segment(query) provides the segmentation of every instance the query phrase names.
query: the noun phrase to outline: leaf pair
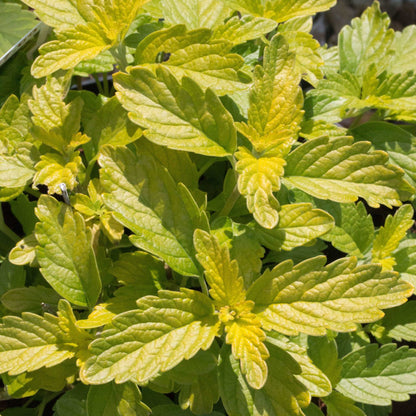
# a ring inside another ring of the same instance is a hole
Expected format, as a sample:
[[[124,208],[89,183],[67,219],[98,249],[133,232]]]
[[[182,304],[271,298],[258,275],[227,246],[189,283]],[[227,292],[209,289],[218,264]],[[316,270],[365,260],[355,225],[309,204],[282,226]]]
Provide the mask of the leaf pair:
[[[34,8],[36,14],[47,24],[54,27],[57,39],[42,45],[39,50],[40,55],[35,61],[32,67],[32,75],[38,78],[48,75],[60,69],[72,69],[80,62],[94,58],[102,52],[119,45],[125,36],[138,11],[148,0],[119,0],[111,2],[103,0],[89,0],[75,6],[71,0],[62,0],[53,3],[45,0],[25,0],[26,5]]]

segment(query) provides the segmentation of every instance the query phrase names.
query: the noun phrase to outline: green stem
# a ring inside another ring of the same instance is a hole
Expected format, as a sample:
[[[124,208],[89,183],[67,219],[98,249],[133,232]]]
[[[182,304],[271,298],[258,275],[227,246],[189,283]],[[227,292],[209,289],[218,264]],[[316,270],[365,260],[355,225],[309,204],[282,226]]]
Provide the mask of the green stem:
[[[39,191],[34,189],[29,186],[28,185],[25,189],[25,191],[26,193],[31,195],[39,199],[41,195],[41,191],[40,193]]]
[[[198,172],[198,177],[200,178],[209,168],[212,164],[216,162],[215,158],[209,158],[209,160],[205,163],[204,164]]]
[[[104,91],[101,83],[99,80],[99,78],[97,74],[92,74],[92,76],[96,83],[98,90],[99,94],[104,95]]]
[[[44,411],[48,403],[54,399],[62,393],[60,392],[56,393],[53,393],[45,395],[42,400],[38,407],[38,411],[37,416],[43,416]]]
[[[206,282],[203,276],[199,275],[198,278],[201,287],[202,293],[203,293],[208,296],[209,296],[209,290]]]
[[[0,206],[0,231],[4,233],[7,236],[14,242],[16,243],[22,239],[8,227],[4,221],[3,210],[2,206]]]
[[[104,95],[108,97],[110,96],[109,93],[109,86],[108,77],[108,73],[104,73],[102,74],[103,78],[103,81]]]
[[[91,174],[96,162],[96,157],[95,157],[89,161],[88,165],[86,170],[85,177],[83,184],[83,186],[87,186],[90,180]]]
[[[227,216],[228,216],[237,201],[240,196],[240,194],[238,190],[238,185],[236,184],[233,190],[227,199],[222,209],[211,217],[213,220],[220,217]]]

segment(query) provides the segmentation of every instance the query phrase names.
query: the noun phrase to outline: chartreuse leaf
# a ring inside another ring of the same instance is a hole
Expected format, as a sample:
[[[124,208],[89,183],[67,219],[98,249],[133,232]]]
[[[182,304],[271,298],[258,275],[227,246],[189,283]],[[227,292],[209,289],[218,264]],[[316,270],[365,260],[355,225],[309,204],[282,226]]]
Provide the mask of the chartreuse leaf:
[[[177,184],[169,173],[164,167],[150,152],[137,146],[135,154],[127,148],[116,148],[108,147],[102,151],[99,160],[101,167],[101,179],[104,189],[110,193],[103,195],[104,201],[117,220],[132,230],[134,234],[129,237],[133,244],[160,257],[171,267],[180,273],[187,275],[199,275],[197,263],[194,258],[193,233],[196,228],[208,229],[205,213],[199,209],[189,192],[183,185]]]
[[[63,18],[72,20],[75,13],[75,22],[70,21],[70,26],[65,25],[60,29],[56,29],[56,39],[43,45],[39,48],[40,55],[32,65],[32,75],[37,78],[48,75],[60,69],[69,69],[73,68],[82,61],[93,59],[102,52],[118,45],[124,38],[140,7],[145,4],[148,0],[119,0],[111,2],[106,2],[99,0],[90,0],[83,7],[78,5],[77,9],[81,10],[82,16],[74,11],[74,4],[70,3],[70,8]],[[47,10],[44,2],[37,2],[40,7],[40,13],[44,12],[49,21],[51,10]]]
[[[349,131],[354,136],[355,140],[370,141],[376,150],[382,150],[388,153],[391,163],[397,165],[405,171],[404,177],[412,186],[416,186],[416,150],[415,152],[416,139],[414,135],[397,125],[381,121],[377,122],[371,122],[365,123]]]
[[[36,26],[37,22],[34,15],[29,10],[23,10],[19,4],[7,3],[2,2],[0,6],[0,57],[3,55],[29,31]]]
[[[388,63],[388,71],[394,73],[401,73],[416,69],[415,66],[416,50],[415,46],[416,34],[416,25],[411,25],[404,28],[402,32],[398,31],[394,32],[394,37],[391,48],[395,53],[393,58]]]
[[[280,190],[280,179],[284,174],[285,157],[289,151],[290,147],[296,140],[302,115],[301,107],[302,103],[302,94],[299,87],[300,77],[294,69],[294,55],[290,54],[286,43],[281,35],[277,35],[272,40],[269,47],[265,49],[264,67],[256,66],[254,73],[254,86],[250,93],[250,106],[248,112],[248,123],[240,123],[238,128],[251,142],[254,149],[250,150],[245,147],[240,147],[235,155],[237,159],[236,169],[239,174],[238,187],[240,193],[246,197],[248,210],[253,213],[255,219],[262,226],[269,229],[274,228],[278,222],[278,212],[279,204],[272,192]]]
[[[217,238],[201,230],[196,230],[194,234],[194,245],[197,252],[196,257],[205,270],[205,277],[210,287],[210,294],[219,308],[226,306],[231,306],[239,304],[245,301],[245,295],[244,282],[239,272],[238,264],[236,260],[231,260],[228,248],[220,245]]]
[[[334,224],[334,218],[323,210],[313,208],[312,204],[305,203],[282,205],[279,211],[279,223],[275,228],[270,230],[257,226],[255,228],[256,236],[263,245],[272,250],[278,251],[283,250],[289,250],[310,243],[316,238],[321,237],[333,228]]]
[[[34,371],[22,373],[15,376],[11,376],[6,374],[2,374],[2,379],[7,388],[8,394],[14,398],[20,398],[32,396],[40,389],[57,392],[63,390],[69,383],[73,383],[78,372],[78,369],[73,358],[62,362],[61,363],[48,368],[44,367]]]
[[[147,69],[138,67],[132,68],[129,74],[115,74],[115,84],[117,91],[117,95],[124,108],[129,111],[129,117],[135,123],[145,128],[144,135],[152,142],[175,149],[189,151],[210,156],[227,156],[235,150],[236,142],[236,133],[232,118],[213,91],[209,89],[204,93],[192,79],[184,77],[181,85],[167,69],[161,66],[156,69],[156,76]]]
[[[301,369],[297,362],[285,351],[271,344],[270,349],[271,355],[267,361],[269,373],[266,383],[262,389],[254,389],[249,386],[244,378],[237,360],[231,354],[228,346],[223,346],[221,353],[221,360],[219,368],[219,382],[221,399],[228,415],[233,416],[245,416],[266,414],[270,416],[299,416],[303,415],[301,407],[306,407],[310,400],[310,395],[305,386],[297,380],[296,375],[301,374]]]
[[[112,415],[117,416],[146,416],[150,414],[150,409],[141,402],[141,394],[136,384],[130,382],[126,382],[122,384],[116,384],[113,382],[105,384],[91,386],[88,393],[86,405],[88,416],[108,416]]]
[[[39,245],[36,249],[36,256],[41,267],[40,271],[51,286],[61,295],[76,305],[91,307],[95,305],[101,290],[101,281],[92,245],[92,239],[90,230],[86,228],[85,223],[81,215],[73,212],[72,208],[51,197],[42,195],[39,200],[36,214],[39,219],[35,229],[35,235]]]
[[[416,287],[416,240],[412,239],[403,239],[400,243],[397,249],[393,253],[395,261],[394,270],[400,273],[401,278],[411,283]]]
[[[334,247],[343,252],[361,258],[370,248],[374,238],[374,227],[371,215],[368,214],[363,203],[360,200],[357,204],[351,203],[347,203],[339,204],[330,202],[321,205],[325,209],[335,218],[335,226],[328,232],[321,237],[323,240],[331,242]]]
[[[189,1],[181,0],[177,1],[171,0],[161,0],[160,4],[163,10],[163,15],[168,24],[182,24],[186,25],[188,29],[207,28],[212,28],[221,24],[230,13],[231,9],[225,5],[221,0],[193,0]]]
[[[296,69],[301,73],[303,78],[307,80],[310,84],[316,86],[319,80],[323,78],[323,73],[322,69],[324,62],[319,52],[320,45],[318,41],[309,33],[312,28],[312,18],[308,17],[301,17],[292,19],[278,26],[278,31],[282,34],[289,46],[289,51],[294,52],[296,61]]]
[[[265,251],[257,238],[257,232],[247,225],[235,223],[229,218],[223,217],[211,223],[211,228],[212,234],[218,238],[220,244],[224,244],[229,248],[231,258],[236,260],[239,266],[240,272],[244,280],[245,288],[249,287],[252,282],[260,273],[262,266],[261,260],[264,255]]]
[[[390,405],[392,400],[397,401],[405,401],[409,399],[409,394],[415,393],[416,387],[416,349],[410,349],[406,346],[399,348],[394,344],[390,344],[382,345],[379,349],[377,344],[370,344],[346,355],[342,360],[343,365],[342,378],[336,389],[346,396],[356,401],[369,404],[380,405]]]
[[[219,244],[218,239],[201,230],[196,230],[194,236],[194,244],[198,254],[195,256],[204,268],[206,279],[210,287],[210,294],[213,298],[219,311],[219,318],[225,325],[225,329],[227,333],[226,342],[232,345],[233,355],[240,360],[242,372],[246,375],[248,383],[254,388],[262,388],[267,378],[267,366],[265,360],[268,356],[268,351],[264,344],[265,335],[261,328],[261,324],[257,317],[251,311],[254,305],[245,299],[244,281],[239,273],[237,261],[231,260],[228,248]]]
[[[347,137],[333,138],[322,137],[305,143],[298,147],[288,155],[285,171],[284,183],[302,190],[311,195],[321,199],[327,199],[337,202],[354,202],[360,197],[364,198],[370,206],[378,207],[381,203],[389,207],[401,204],[401,198],[408,198],[412,192],[412,188],[403,178],[403,172],[397,167],[387,164],[388,156],[385,152],[379,151],[370,152],[371,142],[360,142],[352,143],[352,138]]]
[[[229,94],[239,90],[245,90],[249,87],[240,80],[238,70],[243,66],[244,60],[239,54],[229,53],[233,43],[223,39],[211,40],[212,33],[208,28],[186,31],[185,25],[178,25],[154,32],[141,41],[136,50],[135,63],[149,68],[155,71],[161,66],[169,68],[170,72],[180,81],[184,76],[193,79],[203,90],[210,88],[219,95]]]
[[[32,75],[36,78],[44,77],[60,69],[71,69],[84,60],[89,60],[94,58],[102,52],[110,48],[111,44],[107,38],[104,31],[99,25],[94,22],[90,22],[65,29],[63,32],[57,32],[57,39],[43,44],[39,49],[40,56],[38,56],[32,66]]]
[[[269,334],[268,334],[266,342],[280,348],[291,355],[294,360],[298,363],[301,368],[301,373],[294,376],[307,388],[311,395],[317,397],[323,397],[328,395],[332,389],[331,382],[325,373],[313,362],[309,356],[309,351],[302,347],[290,341],[285,337],[274,332]]]
[[[282,0],[273,0],[269,1],[265,0],[227,0],[224,2],[237,10],[249,13],[256,16],[260,16],[272,19],[279,23],[299,16],[308,16],[327,10],[335,4],[336,0],[296,0],[289,2]]]
[[[379,229],[375,239],[374,239],[372,251],[372,261],[375,263],[380,263],[383,267],[384,270],[392,270],[396,262],[393,256],[391,256],[394,250],[398,247],[400,242],[406,235],[407,230],[413,225],[413,208],[409,203],[400,207],[393,216],[390,215],[386,218],[385,225]]]
[[[96,156],[104,145],[109,144],[116,146],[124,146],[140,138],[142,132],[140,128],[129,120],[127,114],[116,97],[112,97],[98,110],[88,122],[85,127],[85,132],[92,140],[83,147],[87,153],[90,160]]]
[[[339,35],[339,56],[340,70],[349,72],[362,77],[372,64],[376,64],[379,74],[389,62],[393,51],[390,49],[394,36],[394,31],[388,28],[391,21],[386,13],[381,13],[379,3],[375,1],[372,6],[366,9],[360,18],[356,18],[352,20],[351,26],[345,26],[341,31]]]
[[[202,293],[182,288],[181,292],[160,291],[158,297],[152,296],[147,296],[138,300],[138,310],[126,312],[114,318],[111,329],[103,332],[102,336],[91,344],[90,350],[92,357],[88,359],[81,371],[81,377],[85,382],[93,384],[101,384],[106,383],[114,379],[118,384],[132,379],[140,384],[145,383],[161,372],[169,370],[177,365],[184,359],[189,359],[201,349],[205,350],[209,348],[219,329],[219,320],[214,314],[214,308],[211,300]]]
[[[25,372],[29,372],[37,370],[43,367],[49,368],[75,356],[78,350],[77,339],[73,337],[74,333],[67,328],[62,326],[62,318],[51,315],[47,313],[42,317],[29,312],[23,312],[22,317],[10,316],[4,317],[0,329],[0,372],[15,375]],[[70,305],[61,300],[59,306],[63,308],[70,308]]]
[[[18,189],[28,184],[35,174],[34,165],[37,161],[39,157],[36,147],[32,144],[27,142],[16,144],[15,150],[11,152],[13,155],[0,154],[0,187],[10,188],[14,188]]]
[[[263,329],[268,330],[272,329],[287,335],[295,335],[301,332],[313,335],[325,335],[327,329],[343,332],[356,330],[356,323],[376,321],[383,316],[381,309],[400,305],[405,302],[407,297],[413,292],[412,286],[406,282],[399,280],[398,274],[391,272],[381,272],[381,266],[374,264],[361,265],[357,266],[356,258],[344,258],[324,266],[326,257],[320,256],[302,262],[294,266],[291,261],[282,262],[272,270],[268,270],[252,284],[247,293],[247,299],[254,301],[255,305],[253,311],[261,320]]]
[[[52,2],[45,0],[24,0],[23,2],[33,9],[39,18],[48,25],[57,29],[67,29],[77,24],[85,23],[86,15],[82,13],[84,9],[81,7],[77,7],[77,3],[72,0],[56,0]],[[91,5],[91,0],[84,3]]]
[[[13,264],[17,265],[21,265],[30,264],[32,267],[36,262],[36,257],[35,248],[37,244],[37,240],[33,234],[30,234],[18,242],[15,246],[9,253],[9,261]]]
[[[147,253],[138,251],[131,253],[124,253],[120,257],[113,265],[110,271],[123,286],[119,288],[114,292],[114,296],[95,306],[88,318],[77,322],[77,325],[83,328],[94,328],[109,324],[114,316],[126,311],[136,309],[136,300],[147,295],[156,295],[158,290],[163,288],[162,284],[165,279],[165,271],[162,262]]]
[[[243,43],[249,40],[255,39],[272,31],[276,26],[276,22],[270,19],[256,17],[249,15],[240,16],[233,16],[224,23],[216,27],[213,32],[212,39],[223,39],[233,43],[235,45]]]

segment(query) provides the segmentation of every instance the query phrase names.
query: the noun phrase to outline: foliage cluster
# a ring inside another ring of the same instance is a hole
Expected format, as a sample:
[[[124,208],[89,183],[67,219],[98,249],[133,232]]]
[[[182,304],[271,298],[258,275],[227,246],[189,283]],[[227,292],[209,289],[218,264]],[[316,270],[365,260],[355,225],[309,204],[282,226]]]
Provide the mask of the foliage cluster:
[[[389,415],[392,401],[406,401],[416,390],[416,351],[407,344],[416,340],[416,300],[410,300],[416,283],[416,241],[412,234],[416,171],[416,25],[395,32],[376,2],[340,32],[337,47],[323,47],[311,36],[312,16],[333,6],[336,0],[23,0],[52,31],[28,66],[20,54],[3,66],[0,79],[15,90],[0,90],[0,199],[9,216],[0,215],[0,313],[0,372],[6,397],[24,402],[23,408],[11,407],[2,416],[41,415],[50,401],[55,416],[148,415],[312,416]],[[33,22],[31,12],[16,3],[1,1],[0,9],[22,17],[22,27],[0,24],[0,53],[4,53]],[[98,92],[89,91],[82,79],[95,79]]]

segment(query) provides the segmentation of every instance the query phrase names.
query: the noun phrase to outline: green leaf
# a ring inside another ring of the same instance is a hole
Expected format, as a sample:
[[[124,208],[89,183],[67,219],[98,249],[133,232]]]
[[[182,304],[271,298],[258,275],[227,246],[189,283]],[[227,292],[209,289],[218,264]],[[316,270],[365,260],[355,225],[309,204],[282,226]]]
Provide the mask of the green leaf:
[[[102,385],[91,386],[88,393],[86,405],[88,416],[145,416],[150,414],[150,409],[141,402],[141,395],[140,391],[136,385],[130,382],[119,384],[113,382]]]
[[[14,200],[10,202],[11,209],[13,214],[19,221],[26,235],[28,235],[32,233],[37,220],[34,213],[34,209],[36,206],[36,201],[30,201],[27,195],[23,194],[18,197]]]
[[[213,91],[209,89],[204,93],[194,81],[185,77],[180,85],[167,69],[160,66],[156,71],[156,76],[147,69],[136,67],[131,69],[129,74],[118,73],[115,77],[115,85],[118,92],[117,95],[124,108],[129,111],[129,117],[135,123],[146,128],[144,134],[152,142],[179,150],[184,150],[211,156],[226,156],[234,151],[236,144],[236,133],[231,116],[224,107]]]
[[[371,246],[374,238],[374,227],[372,217],[367,212],[363,203],[360,200],[357,204],[351,203],[345,203],[341,204],[329,202],[328,203],[318,204],[322,208],[328,211],[335,218],[335,226],[327,233],[321,237],[323,240],[328,241],[337,249],[352,256],[356,256],[362,258]]]
[[[189,360],[185,360],[169,371],[166,375],[176,383],[180,384],[180,391],[178,399],[180,405],[183,410],[189,408],[194,414],[211,414],[214,402],[215,404],[219,398],[217,375],[217,355],[210,351],[200,351]]]
[[[392,53],[391,47],[394,36],[394,31],[388,28],[391,21],[386,13],[381,13],[379,2],[373,2],[372,6],[366,9],[360,18],[356,18],[352,20],[351,26],[345,26],[341,31],[339,35],[339,54],[340,70],[349,72],[358,76],[363,76],[372,64],[376,64],[379,74],[390,61]]]
[[[356,323],[376,321],[383,316],[381,309],[400,305],[406,301],[406,297],[412,293],[413,289],[409,284],[399,279],[397,274],[392,272],[381,272],[381,265],[358,265],[355,258],[343,258],[324,266],[326,258],[322,256],[304,261],[296,266],[290,261],[282,262],[272,270],[268,270],[252,284],[247,293],[247,299],[254,301],[256,306],[253,310],[261,320],[263,329],[268,330],[273,329],[283,334],[290,335],[296,335],[301,332],[313,335],[326,335],[326,328],[341,332],[352,331],[356,330]]]
[[[40,271],[51,286],[61,295],[76,305],[92,307],[96,302],[101,290],[101,283],[94,252],[92,248],[91,232],[86,228],[84,220],[79,213],[74,213],[68,205],[60,203],[54,198],[47,196],[41,196],[36,209],[36,214],[40,221],[36,226],[35,233],[39,245],[36,249],[36,255],[41,267]]]
[[[307,244],[331,230],[334,224],[334,220],[331,215],[320,209],[314,209],[310,203],[301,203],[295,204],[282,205],[279,214],[279,223],[274,229],[268,230],[258,226],[255,227],[256,236],[263,245],[272,250],[278,251],[283,250],[290,250],[296,247]]]
[[[338,358],[338,349],[335,340],[328,339],[327,337],[308,337],[308,354],[309,356],[317,367],[324,372],[331,382],[333,386],[336,386],[341,377],[342,364]]]
[[[43,286],[32,286],[28,287],[23,287],[11,289],[2,295],[1,301],[6,308],[15,313],[31,312],[40,314],[44,311],[42,305],[45,304],[57,307],[60,296],[53,290]]]
[[[237,260],[231,260],[229,251],[226,246],[220,246],[218,239],[202,230],[196,230],[194,234],[194,244],[196,252],[196,257],[205,270],[205,276],[210,288],[210,294],[215,301],[218,307],[235,305],[245,301],[245,294],[244,283],[239,271]]]
[[[0,3],[0,57],[3,55],[27,33],[36,26],[37,22],[33,13],[27,10],[22,10],[21,5],[10,3]]]
[[[81,383],[77,383],[72,390],[66,391],[63,395],[59,397],[54,406],[55,416],[72,416],[76,414],[78,416],[87,416],[86,405],[87,394],[89,390],[89,386],[87,386]]]
[[[0,295],[2,295],[8,291],[12,289],[17,288],[24,286],[26,277],[26,272],[24,267],[18,266],[13,264],[6,259],[1,263],[0,268]]]
[[[212,28],[221,24],[231,11],[222,1],[218,0],[181,0],[177,1],[171,0],[161,0],[161,6],[163,10],[163,15],[168,24],[182,24],[186,25],[188,29],[207,28]]]
[[[409,399],[409,394],[415,393],[416,379],[416,349],[410,349],[406,346],[396,349],[396,345],[392,344],[383,345],[379,349],[376,344],[371,344],[351,353],[343,358],[343,367],[342,378],[337,387],[340,392],[346,396],[360,402],[382,406],[391,404],[391,400],[398,401],[405,401]]]
[[[331,382],[324,372],[314,363],[308,355],[310,353],[306,349],[290,341],[285,337],[274,332],[268,335],[266,341],[267,345],[272,344],[290,354],[290,355],[298,364],[301,368],[301,373],[294,376],[307,388],[307,389],[312,396],[319,397],[327,396],[332,390]]]
[[[111,193],[103,195],[104,202],[114,213],[115,218],[135,233],[130,238],[135,245],[165,260],[169,266],[180,273],[187,275],[199,275],[197,263],[194,258],[193,235],[195,228],[207,229],[208,226],[204,212],[199,209],[189,193],[184,186],[176,184],[172,177],[162,164],[158,162],[152,154],[145,149],[141,150],[137,146],[135,154],[126,148],[116,148],[107,147],[101,154],[99,160],[101,167],[101,178],[104,188]]]
[[[416,301],[412,300],[391,310],[386,311],[386,314],[381,323],[381,324],[385,329],[387,335],[398,341],[416,341]]]
[[[296,379],[295,375],[300,373],[300,367],[288,353],[274,346],[270,346],[271,355],[267,361],[269,369],[269,375],[263,388],[259,390],[252,389],[245,380],[241,372],[238,362],[232,355],[227,347],[223,347],[221,354],[221,361],[219,369],[219,377],[220,393],[223,404],[229,416],[241,416],[260,415],[266,411],[268,416],[299,416],[303,415],[301,408],[309,404],[310,396],[305,387]]]
[[[21,318],[13,316],[8,316],[3,318],[3,322],[0,326],[0,373],[8,372],[9,375],[16,375],[21,373],[34,371],[44,367],[48,368],[56,365],[67,359],[74,357],[77,347],[69,337],[67,333],[61,329],[58,318],[50,314],[46,314],[42,317],[28,312],[24,312]]]
[[[395,261],[394,270],[400,273],[401,278],[411,283],[416,287],[416,240],[410,239],[405,239],[400,242],[399,247],[395,250],[393,254]]]
[[[212,302],[202,293],[182,288],[181,292],[160,291],[158,297],[152,296],[146,296],[138,301],[138,310],[127,312],[117,316],[112,323],[112,328],[102,334],[101,338],[94,341],[91,345],[90,350],[92,355],[81,370],[81,377],[86,382],[94,384],[103,384],[114,379],[118,384],[132,379],[140,384],[144,383],[150,380],[160,372],[164,372],[173,368],[184,359],[189,359],[201,349],[205,350],[209,348],[219,329],[218,320],[215,316]],[[148,330],[151,328],[158,330]]]
[[[384,270],[391,270],[395,264],[395,259],[391,255],[394,250],[398,247],[400,242],[406,235],[407,230],[413,225],[413,209],[411,205],[407,204],[400,207],[393,216],[389,215],[386,219],[384,226],[380,228],[373,243],[372,254],[372,261],[376,263],[381,263]]]
[[[354,401],[350,399],[335,391],[333,393],[324,399],[327,409],[327,416],[367,416],[364,412],[356,406],[354,405]]]
[[[104,145],[109,144],[116,146],[124,146],[137,140],[142,134],[142,130],[136,125],[129,120],[127,113],[122,107],[116,97],[112,97],[100,108],[88,122],[85,127],[85,133],[91,137],[91,141],[84,146],[90,160],[98,154]]]
[[[302,190],[311,195],[321,199],[327,199],[338,202],[354,202],[360,197],[364,198],[371,207],[379,207],[380,203],[389,207],[401,204],[401,198],[408,198],[412,191],[410,185],[402,179],[403,174],[400,169],[392,165],[387,164],[388,156],[385,152],[379,151],[370,152],[371,143],[367,142],[352,143],[352,139],[348,137],[331,139],[323,137],[305,143],[298,147],[288,155],[285,172],[284,183]]]
[[[249,40],[255,39],[270,32],[276,28],[276,22],[270,19],[255,17],[248,15],[240,17],[238,16],[234,16],[229,19],[223,24],[217,26],[213,32],[212,39],[223,39],[232,42],[234,45],[241,44]]]
[[[248,86],[240,78],[239,69],[244,65],[244,60],[240,55],[230,52],[233,43],[223,39],[211,40],[212,33],[208,28],[186,31],[185,25],[177,25],[166,29],[154,32],[141,41],[136,50],[135,63],[150,69],[157,73],[157,69],[161,66],[167,68],[179,80],[188,77],[192,79],[204,90],[209,88],[219,95],[230,94],[240,90],[247,90]]]
[[[414,135],[397,125],[385,122],[367,122],[351,130],[351,134],[354,136],[355,140],[366,141],[370,141],[376,150],[382,150],[387,152],[391,163],[396,165],[405,171],[404,177],[412,186],[416,186],[416,151],[413,150],[416,143],[416,139]]]
[[[272,40],[270,46],[265,49],[264,67],[256,66],[254,76],[254,86],[250,93],[250,106],[248,112],[248,123],[239,123],[238,130],[247,137],[253,146],[253,151],[241,146],[235,155],[237,159],[236,170],[240,175],[238,181],[238,188],[241,194],[247,198],[247,207],[259,224],[265,228],[274,228],[278,222],[278,203],[272,192],[280,190],[280,179],[284,172],[285,158],[291,146],[296,140],[300,122],[303,114],[301,107],[303,98],[299,85],[300,77],[294,70],[294,56],[288,52],[288,47],[281,35],[277,35]]]
[[[255,15],[273,19],[278,23],[300,16],[308,16],[327,10],[335,4],[335,0],[294,0],[290,2],[283,0],[273,0],[269,1],[265,0],[226,0],[224,2],[237,10]]]

